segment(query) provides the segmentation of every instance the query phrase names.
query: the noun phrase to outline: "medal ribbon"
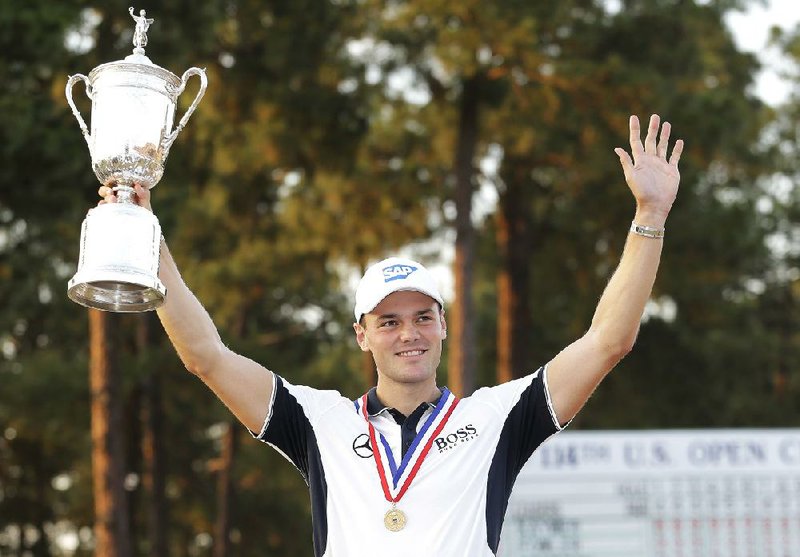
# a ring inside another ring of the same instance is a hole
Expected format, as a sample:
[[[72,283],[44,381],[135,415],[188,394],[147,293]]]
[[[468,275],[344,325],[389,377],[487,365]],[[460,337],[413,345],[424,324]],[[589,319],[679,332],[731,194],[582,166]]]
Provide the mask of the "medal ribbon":
[[[441,432],[459,401],[450,391],[445,388],[441,398],[431,415],[417,434],[413,442],[402,461],[400,468],[396,469],[395,460],[390,448],[384,437],[378,433],[370,422],[367,410],[367,394],[363,395],[361,399],[361,412],[368,425],[370,442],[373,452],[380,481],[386,500],[392,503],[397,503],[404,495],[409,488],[421,466],[428,454],[434,440]],[[378,435],[384,448],[392,477],[392,484],[395,489],[405,470],[411,462],[415,451],[447,404],[450,403],[433,431],[427,438],[422,449],[417,457],[413,462],[411,469],[397,494],[393,498],[392,491],[389,485],[378,442]]]

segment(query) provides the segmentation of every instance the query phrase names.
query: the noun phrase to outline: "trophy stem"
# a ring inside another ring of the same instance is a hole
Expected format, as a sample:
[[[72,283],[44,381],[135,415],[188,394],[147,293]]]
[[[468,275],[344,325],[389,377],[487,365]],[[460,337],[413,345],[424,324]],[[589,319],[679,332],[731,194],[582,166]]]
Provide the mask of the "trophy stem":
[[[116,185],[113,189],[117,197],[117,200],[119,203],[136,204],[134,200],[135,190],[131,186],[123,185]]]

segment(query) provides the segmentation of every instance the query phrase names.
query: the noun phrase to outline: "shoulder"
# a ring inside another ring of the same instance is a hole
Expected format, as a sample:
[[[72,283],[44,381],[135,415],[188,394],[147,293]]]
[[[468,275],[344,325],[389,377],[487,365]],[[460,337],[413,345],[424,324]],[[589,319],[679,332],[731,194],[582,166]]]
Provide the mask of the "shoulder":
[[[282,404],[290,403],[298,405],[310,418],[314,415],[320,415],[334,408],[343,407],[350,411],[356,410],[353,401],[345,397],[338,391],[330,389],[319,389],[303,385],[298,385],[291,383],[284,378],[275,374],[275,397],[276,401],[283,399]]]
[[[526,376],[494,386],[488,387],[483,387],[475,391],[472,395],[464,398],[464,402],[473,403],[480,403],[492,405],[499,405],[504,407],[509,404],[513,406],[523,395],[526,391],[535,390],[546,390],[546,368],[542,366],[534,372]]]
[[[316,424],[322,423],[333,414],[340,417],[349,414],[355,415],[354,403],[335,390],[324,390],[302,385],[295,385],[278,374],[274,374],[274,388],[267,416],[259,433],[251,432],[256,437],[263,438],[268,429],[283,428],[289,425],[298,432],[309,427],[313,429]]]

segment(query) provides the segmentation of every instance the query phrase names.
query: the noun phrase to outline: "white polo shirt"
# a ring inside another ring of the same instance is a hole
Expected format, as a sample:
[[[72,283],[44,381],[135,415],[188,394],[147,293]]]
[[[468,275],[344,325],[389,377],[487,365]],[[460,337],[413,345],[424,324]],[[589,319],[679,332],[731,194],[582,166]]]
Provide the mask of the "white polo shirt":
[[[314,552],[317,557],[359,557],[380,553],[382,557],[435,556],[495,556],[499,544],[501,528],[513,484],[522,466],[542,442],[561,429],[552,407],[546,383],[546,368],[541,368],[529,376],[494,387],[480,389],[470,396],[459,400],[445,388],[440,400],[423,409],[420,419],[413,425],[417,435],[406,432],[407,451],[404,456],[402,427],[385,408],[374,408],[367,395],[353,402],[337,392],[292,385],[277,375],[270,410],[261,432],[255,437],[275,447],[299,470],[309,487],[312,505]],[[383,517],[393,506],[391,499],[407,520],[400,531],[389,531]]]

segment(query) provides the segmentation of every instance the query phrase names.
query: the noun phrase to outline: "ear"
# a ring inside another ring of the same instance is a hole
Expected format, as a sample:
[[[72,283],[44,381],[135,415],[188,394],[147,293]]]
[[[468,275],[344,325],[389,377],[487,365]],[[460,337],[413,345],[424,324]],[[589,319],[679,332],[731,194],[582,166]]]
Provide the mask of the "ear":
[[[444,309],[440,309],[440,317],[442,329],[442,338],[443,340],[447,338],[447,326],[445,318],[445,314]]]
[[[357,323],[353,323],[353,327],[355,332],[356,338],[358,344],[360,349],[365,352],[370,351],[365,328],[361,324]]]

